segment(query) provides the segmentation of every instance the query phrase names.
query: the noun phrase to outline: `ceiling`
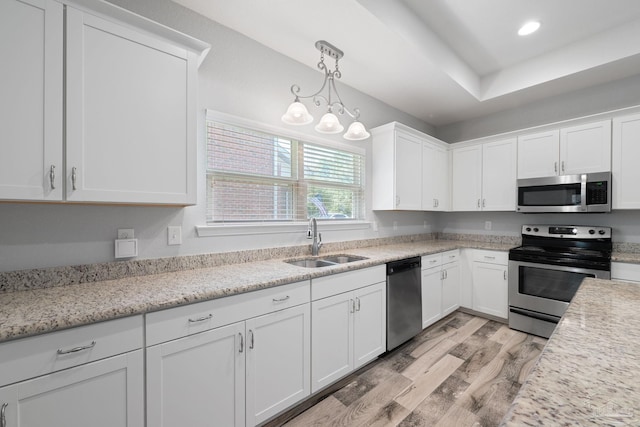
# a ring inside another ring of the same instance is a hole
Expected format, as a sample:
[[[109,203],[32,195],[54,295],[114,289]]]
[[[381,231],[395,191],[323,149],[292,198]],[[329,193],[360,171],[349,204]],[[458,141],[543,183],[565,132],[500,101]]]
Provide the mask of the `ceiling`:
[[[314,69],[320,56],[314,45],[317,40],[326,40],[346,52],[340,63],[342,82],[409,114],[436,126],[444,125],[489,114],[548,97],[626,77],[640,73],[640,0],[319,0],[173,0]],[[527,20],[538,19],[542,24],[539,31],[527,37],[517,36],[517,30]],[[360,105],[365,120],[366,110]]]

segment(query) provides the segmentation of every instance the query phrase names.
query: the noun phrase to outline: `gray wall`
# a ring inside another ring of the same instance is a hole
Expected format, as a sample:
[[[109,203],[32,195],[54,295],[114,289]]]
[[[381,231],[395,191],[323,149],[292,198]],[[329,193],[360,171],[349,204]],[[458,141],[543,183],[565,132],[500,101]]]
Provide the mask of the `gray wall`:
[[[444,141],[453,143],[527,128],[591,115],[639,105],[640,101],[640,75],[630,77],[548,98],[543,100],[511,108],[501,112],[479,118],[437,127],[435,136]]]
[[[188,208],[66,205],[60,204],[0,204],[0,271],[114,261],[114,242],[118,228],[134,228],[139,242],[139,259],[302,244],[308,243],[303,232],[265,235],[198,238],[194,226],[205,224],[204,191],[204,109],[209,108],[280,127],[280,117],[292,99],[289,89],[294,82],[315,91],[321,83],[321,75],[314,64],[302,64],[289,59],[231,30],[205,18],[168,0],[113,0],[115,4],[210,43],[213,48],[199,70],[199,158],[198,205]],[[431,231],[435,216],[423,213],[382,213],[377,215],[369,211],[367,218],[378,223],[379,229],[324,232],[323,238],[326,242],[418,233]],[[373,127],[396,120],[429,133],[434,132],[431,126],[351,88],[340,85],[341,94],[347,105],[360,107],[364,124]],[[167,225],[182,225],[183,245],[167,246]],[[356,143],[368,149],[370,143]],[[392,228],[395,220],[398,229]],[[372,198],[369,189],[368,202]],[[370,173],[370,151],[368,168]]]

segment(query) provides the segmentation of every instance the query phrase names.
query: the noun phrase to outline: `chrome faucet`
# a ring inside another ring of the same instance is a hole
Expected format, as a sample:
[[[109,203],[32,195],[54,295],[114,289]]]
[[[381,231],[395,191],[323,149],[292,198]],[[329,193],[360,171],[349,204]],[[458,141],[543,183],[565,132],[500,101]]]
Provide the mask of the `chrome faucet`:
[[[309,227],[307,233],[307,239],[313,239],[312,250],[312,255],[317,256],[322,245],[321,235],[318,231],[317,226],[317,222],[316,218],[312,218],[309,222]]]

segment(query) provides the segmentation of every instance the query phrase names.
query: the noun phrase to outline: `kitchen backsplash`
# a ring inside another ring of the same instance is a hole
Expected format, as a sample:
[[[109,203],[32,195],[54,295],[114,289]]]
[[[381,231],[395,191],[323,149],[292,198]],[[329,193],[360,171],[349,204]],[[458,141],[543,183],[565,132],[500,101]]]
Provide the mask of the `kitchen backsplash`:
[[[310,244],[297,246],[184,256],[163,258],[135,260],[35,269],[0,272],[0,293],[26,290],[118,279],[126,277],[156,274],[224,265],[259,261],[276,258],[290,258],[310,255]],[[325,243],[322,252],[339,252],[364,247],[403,243],[427,240],[476,241],[490,243],[496,243],[516,246],[520,245],[521,240],[519,236],[509,236],[447,233],[430,233],[424,234],[399,236],[384,238]],[[614,243],[613,248],[614,252],[640,254],[640,243]]]

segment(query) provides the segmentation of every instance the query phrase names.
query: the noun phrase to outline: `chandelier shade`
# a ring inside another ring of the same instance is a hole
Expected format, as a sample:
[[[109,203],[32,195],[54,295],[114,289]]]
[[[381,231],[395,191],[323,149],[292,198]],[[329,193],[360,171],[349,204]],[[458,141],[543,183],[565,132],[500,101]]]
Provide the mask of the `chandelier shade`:
[[[337,116],[346,114],[354,120],[343,137],[348,140],[363,140],[369,138],[370,134],[359,120],[360,112],[358,108],[351,110],[346,107],[342,101],[335,85],[335,79],[339,79],[341,75],[338,64],[339,59],[344,55],[342,51],[329,43],[323,40],[316,42],[315,46],[321,53],[320,60],[317,66],[324,74],[324,80],[319,90],[311,95],[300,95],[300,88],[297,84],[291,85],[291,92],[295,97],[294,101],[288,108],[286,112],[281,118],[283,122],[289,125],[307,125],[313,121],[313,117],[308,111],[305,105],[299,99],[310,99],[318,107],[325,105],[327,110],[314,128],[317,132],[325,134],[334,134],[341,133],[344,129]],[[335,67],[333,71],[328,68],[324,61],[325,54],[335,59]]]
[[[282,121],[287,124],[292,125],[305,125],[309,124],[313,121],[313,117],[308,111],[304,104],[298,101],[300,100],[295,100],[288,108],[286,113],[282,117]]]

